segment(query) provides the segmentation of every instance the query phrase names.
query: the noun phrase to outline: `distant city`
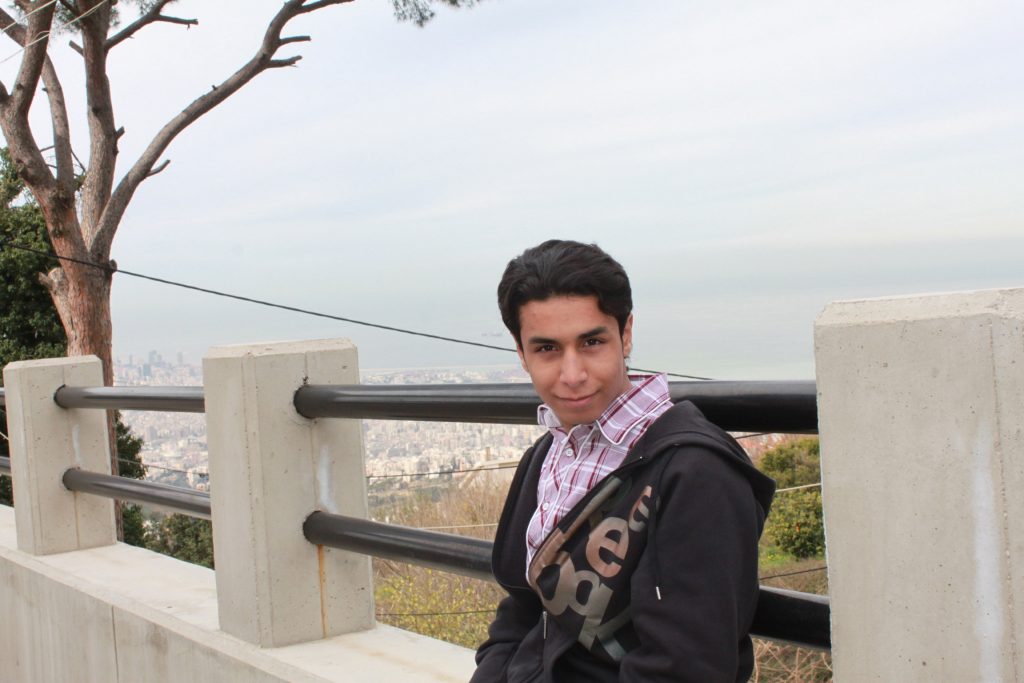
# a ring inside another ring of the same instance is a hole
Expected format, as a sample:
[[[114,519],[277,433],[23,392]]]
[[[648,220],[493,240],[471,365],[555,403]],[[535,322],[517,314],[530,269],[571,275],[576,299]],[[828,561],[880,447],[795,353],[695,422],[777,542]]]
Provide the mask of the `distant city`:
[[[541,434],[538,426],[430,422],[363,420],[363,428],[367,475],[371,483],[390,484],[385,488],[407,488],[425,480],[450,478],[449,472],[471,469],[487,463],[515,460]],[[208,491],[208,461],[205,418],[202,414],[140,411],[122,411],[123,420],[145,441],[141,454],[148,470],[146,479]],[[442,384],[523,382],[529,379],[519,366],[485,366],[458,368],[398,368],[361,371],[361,381],[365,384]],[[202,386],[202,367],[186,363],[182,353],[177,353],[173,361],[152,350],[145,356],[130,355],[115,359],[115,385]]]
[[[450,479],[453,473],[486,466],[511,465],[541,433],[539,426],[433,422],[363,420],[363,429],[367,476],[373,490],[379,492],[412,489]],[[122,411],[124,422],[145,441],[141,455],[148,469],[146,479],[201,490],[209,490],[205,417],[201,414],[140,411]],[[363,384],[443,384],[525,382],[529,378],[517,365],[472,367],[370,369],[360,372]],[[154,350],[143,356],[130,355],[115,359],[115,385],[202,386],[202,366],[188,363],[179,351],[172,362]],[[783,438],[779,435],[758,435],[741,441],[756,462],[761,452]]]

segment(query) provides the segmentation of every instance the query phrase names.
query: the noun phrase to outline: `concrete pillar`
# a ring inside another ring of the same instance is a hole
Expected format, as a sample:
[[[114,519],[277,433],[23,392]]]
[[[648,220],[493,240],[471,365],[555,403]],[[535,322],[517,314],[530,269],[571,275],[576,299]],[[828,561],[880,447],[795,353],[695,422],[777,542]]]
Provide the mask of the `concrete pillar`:
[[[94,356],[11,362],[3,370],[5,384],[18,548],[27,553],[43,555],[113,544],[116,540],[113,500],[69,491],[62,485],[61,476],[70,466],[105,473],[110,473],[110,455],[105,411],[85,409],[62,410],[54,401],[54,393],[61,386],[103,386],[102,362]]]
[[[832,611],[833,664],[836,681],[930,681],[985,682],[1024,680],[1024,417],[1024,288],[832,303],[818,319],[815,332],[825,527]]]
[[[208,430],[213,531],[220,626],[223,631],[264,647],[276,647],[373,627],[374,620],[370,560],[367,556],[311,545],[302,534],[302,523],[313,510],[365,517],[367,506],[361,424],[358,420],[325,419],[308,420],[295,413],[293,394],[303,384],[359,383],[356,348],[347,339],[218,347],[211,350],[204,360],[205,401]]]

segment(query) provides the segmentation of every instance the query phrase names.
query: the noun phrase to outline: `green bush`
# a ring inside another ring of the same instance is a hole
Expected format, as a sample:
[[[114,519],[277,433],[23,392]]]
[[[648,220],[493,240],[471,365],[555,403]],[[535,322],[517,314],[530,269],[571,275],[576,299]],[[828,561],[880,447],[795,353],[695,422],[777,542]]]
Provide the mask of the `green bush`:
[[[822,518],[821,490],[813,489],[786,492],[779,495],[774,502],[766,531],[771,541],[784,551],[799,559],[820,556],[824,551],[824,532]]]
[[[178,559],[210,568],[214,568],[214,560],[211,522],[181,514],[172,514],[165,517],[148,529],[145,536],[145,546],[149,549]]]
[[[779,489],[818,483],[821,479],[820,467],[819,443],[817,437],[810,437],[784,443],[764,453],[759,463],[761,470],[775,480]]]
[[[820,487],[798,490],[783,491],[775,497],[765,531],[765,536],[780,549],[798,559],[820,556],[824,551],[824,532],[822,518],[822,507]],[[780,489],[818,484],[820,480],[820,452],[818,439],[811,437],[784,443],[765,453],[760,460],[760,468],[775,480]]]

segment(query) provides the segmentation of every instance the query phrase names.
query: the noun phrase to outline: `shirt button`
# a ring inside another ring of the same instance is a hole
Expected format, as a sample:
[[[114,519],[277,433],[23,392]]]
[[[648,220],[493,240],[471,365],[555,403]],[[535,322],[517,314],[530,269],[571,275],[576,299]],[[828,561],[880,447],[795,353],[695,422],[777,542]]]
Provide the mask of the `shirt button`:
[[[542,505],[542,509],[546,511],[549,507],[549,503],[548,502],[544,502]]]
[[[575,456],[574,450],[571,448],[566,448],[564,451],[564,455],[571,458]]]

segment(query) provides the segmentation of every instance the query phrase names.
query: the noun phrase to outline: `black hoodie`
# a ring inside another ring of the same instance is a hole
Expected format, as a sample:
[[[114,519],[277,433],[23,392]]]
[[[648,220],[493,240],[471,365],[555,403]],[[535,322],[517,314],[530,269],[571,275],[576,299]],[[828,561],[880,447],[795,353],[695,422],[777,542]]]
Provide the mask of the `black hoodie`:
[[[749,631],[758,599],[757,545],[774,491],[774,482],[757,470],[734,439],[707,420],[691,402],[681,402],[661,416],[636,443],[621,466],[598,483],[561,521],[537,550],[526,577],[526,529],[536,508],[539,472],[552,438],[547,433],[524,454],[514,477],[497,530],[492,559],[493,574],[509,594],[499,605],[488,639],[479,649],[473,683],[670,682],[729,683],[748,680],[754,663]]]

